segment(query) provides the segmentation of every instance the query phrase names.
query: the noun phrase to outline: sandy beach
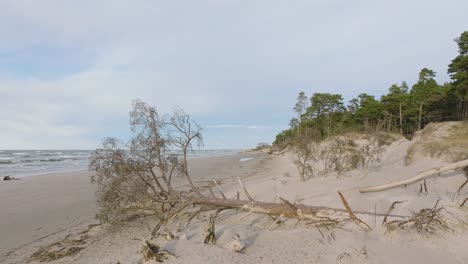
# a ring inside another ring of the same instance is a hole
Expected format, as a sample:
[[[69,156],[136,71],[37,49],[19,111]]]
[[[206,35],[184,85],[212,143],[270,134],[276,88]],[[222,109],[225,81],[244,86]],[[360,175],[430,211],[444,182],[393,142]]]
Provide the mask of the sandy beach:
[[[89,225],[98,223],[95,216],[97,210],[95,192],[96,185],[91,184],[90,177],[94,173],[87,171],[60,173],[54,174],[24,177],[19,180],[0,182],[0,263],[23,263],[16,258],[29,251],[48,244],[57,239],[64,238],[67,234],[86,229]],[[221,183],[229,184],[236,181],[235,175],[246,175],[255,172],[255,167],[265,159],[264,153],[248,153],[206,158],[197,158],[189,160],[189,164],[195,183],[199,184],[216,179]],[[238,162],[242,158],[253,158],[244,162]],[[177,181],[184,185],[180,177]]]
[[[322,226],[309,220],[282,216],[278,218],[264,213],[251,213],[238,209],[222,210],[215,221],[215,244],[202,244],[207,221],[214,210],[196,212],[200,209],[194,205],[164,225],[164,236],[150,238],[151,229],[160,222],[155,216],[140,217],[127,221],[97,225],[93,218],[96,208],[93,192],[95,187],[89,183],[90,172],[69,173],[25,178],[19,181],[4,182],[0,185],[2,217],[0,224],[2,236],[2,252],[1,263],[40,263],[42,258],[51,263],[101,263],[105,264],[126,263],[156,263],[142,258],[142,242],[152,239],[163,250],[170,253],[163,263],[380,263],[421,263],[428,264],[468,262],[466,223],[467,212],[465,207],[459,207],[468,194],[465,188],[455,195],[456,191],[466,179],[465,171],[459,170],[433,175],[422,182],[377,192],[364,193],[358,191],[364,187],[402,180],[431,169],[450,164],[450,156],[443,154],[435,155],[422,151],[426,143],[453,146],[450,153],[467,153],[459,144],[453,145],[452,131],[462,131],[463,125],[455,123],[433,124],[411,141],[396,135],[383,149],[378,160],[368,168],[351,170],[341,175],[332,173],[312,177],[304,181],[300,180],[294,154],[290,149],[279,152],[261,151],[241,153],[234,155],[189,160],[195,186],[207,186],[216,179],[227,199],[249,199],[237,180],[239,176],[254,201],[281,204],[287,201],[293,205],[323,206],[335,212],[333,217],[346,217],[338,225]],[[403,227],[403,224],[390,227],[387,223],[412,223],[414,217],[437,208],[436,223],[427,222],[419,226]],[[337,191],[343,194],[352,210],[366,226],[351,220]],[[68,252],[73,249],[77,251],[52,259],[47,254],[38,259],[29,257],[35,252]],[[243,248],[239,254],[228,247],[235,238],[242,242]],[[183,178],[177,178],[175,184],[182,190],[189,187]],[[219,190],[213,189],[212,196],[220,198]],[[355,135],[362,142],[366,143],[365,136]],[[391,206],[396,201],[401,202],[388,213]]]
[[[0,231],[1,235],[0,244],[0,255],[28,244],[71,229],[93,223],[96,207],[95,188],[90,183],[91,172],[84,171],[25,177],[20,180],[0,182]]]

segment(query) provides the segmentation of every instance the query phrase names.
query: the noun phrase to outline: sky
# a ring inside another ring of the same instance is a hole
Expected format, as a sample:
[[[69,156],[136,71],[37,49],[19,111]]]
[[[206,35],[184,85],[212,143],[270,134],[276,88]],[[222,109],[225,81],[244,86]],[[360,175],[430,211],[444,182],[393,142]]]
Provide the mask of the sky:
[[[341,93],[347,101],[363,92],[381,97],[392,84],[405,80],[412,86],[423,66],[436,71],[438,82],[448,81],[447,66],[458,52],[453,39],[468,28],[468,0],[361,1],[313,0],[302,1],[250,0],[138,0],[132,1],[110,0],[82,0],[78,1],[50,0],[1,0],[0,5],[0,149],[95,149],[106,136],[128,139],[131,135],[128,120],[132,100],[138,98],[154,106],[162,113],[167,113],[179,105],[204,128],[205,149],[240,149],[253,147],[260,142],[272,142],[276,134],[287,127],[290,119],[295,116],[292,108],[298,93],[303,90],[308,95],[318,92]]]

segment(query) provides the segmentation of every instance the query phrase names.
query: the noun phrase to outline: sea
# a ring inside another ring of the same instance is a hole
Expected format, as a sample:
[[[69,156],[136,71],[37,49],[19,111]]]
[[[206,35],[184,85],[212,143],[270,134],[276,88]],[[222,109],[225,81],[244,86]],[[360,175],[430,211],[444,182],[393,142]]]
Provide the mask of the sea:
[[[0,150],[0,178],[8,175],[16,177],[40,175],[53,173],[79,171],[87,170],[89,159],[92,150]],[[204,149],[206,150],[197,150],[190,152],[188,158],[206,157],[221,156],[239,153],[241,150],[222,149],[210,150]]]

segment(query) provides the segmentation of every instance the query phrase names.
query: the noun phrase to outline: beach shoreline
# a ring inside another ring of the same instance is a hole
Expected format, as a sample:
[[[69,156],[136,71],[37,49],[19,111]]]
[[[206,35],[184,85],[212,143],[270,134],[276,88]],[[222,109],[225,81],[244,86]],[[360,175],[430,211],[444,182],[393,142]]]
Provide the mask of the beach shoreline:
[[[20,180],[6,181],[0,181],[0,210],[3,214],[0,218],[0,233],[2,237],[0,241],[0,259],[12,256],[26,247],[35,249],[67,234],[74,230],[86,229],[91,224],[96,224],[95,215],[98,209],[95,196],[96,186],[92,184],[90,178],[95,172],[83,170],[72,172],[56,173],[21,177]],[[236,181],[234,175],[248,174],[266,156],[261,153],[243,153],[218,156],[193,158],[189,160],[189,166],[194,182],[198,184],[202,184],[216,179],[220,182],[232,177],[232,182]],[[180,181],[183,186],[183,177],[175,180]],[[243,158],[248,160],[241,162]]]

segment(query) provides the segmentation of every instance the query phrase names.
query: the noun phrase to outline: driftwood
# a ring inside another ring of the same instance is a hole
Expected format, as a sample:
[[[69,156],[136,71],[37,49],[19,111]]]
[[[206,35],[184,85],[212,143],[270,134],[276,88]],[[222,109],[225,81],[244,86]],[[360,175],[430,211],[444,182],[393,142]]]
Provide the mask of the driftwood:
[[[438,174],[445,172],[459,169],[468,166],[468,160],[464,160],[457,162],[446,165],[423,172],[413,177],[406,179],[398,181],[388,183],[380,185],[365,187],[359,189],[359,192],[364,193],[370,192],[374,192],[386,190],[404,185],[412,184],[422,179],[429,177],[433,175]]]
[[[212,244],[216,243],[215,230],[214,220],[216,216],[212,214],[210,214],[208,218],[208,220],[204,236],[203,244]]]
[[[339,191],[338,192],[338,193],[344,206],[350,217],[358,226],[362,228],[366,231],[370,231],[371,229],[369,225],[357,217],[352,210],[346,200],[343,194]]]
[[[351,211],[353,218],[350,213],[350,208],[348,204],[344,202],[346,208],[344,209],[334,208],[322,206],[312,206],[301,204],[294,204],[286,200],[281,198],[282,203],[273,203],[267,202],[246,200],[228,199],[213,197],[209,197],[205,196],[201,197],[195,196],[180,196],[172,200],[160,200],[161,203],[169,203],[183,205],[200,205],[213,210],[238,209],[247,212],[241,219],[253,213],[263,214],[271,216],[277,216],[275,223],[282,217],[312,221],[307,224],[323,225],[329,223],[337,224],[342,221],[349,220],[350,218],[354,221],[360,222],[359,225],[365,229],[368,229],[368,226],[357,218],[355,214],[360,214],[384,216],[384,214],[372,212],[365,212]],[[390,215],[394,217],[403,217],[398,215]]]

